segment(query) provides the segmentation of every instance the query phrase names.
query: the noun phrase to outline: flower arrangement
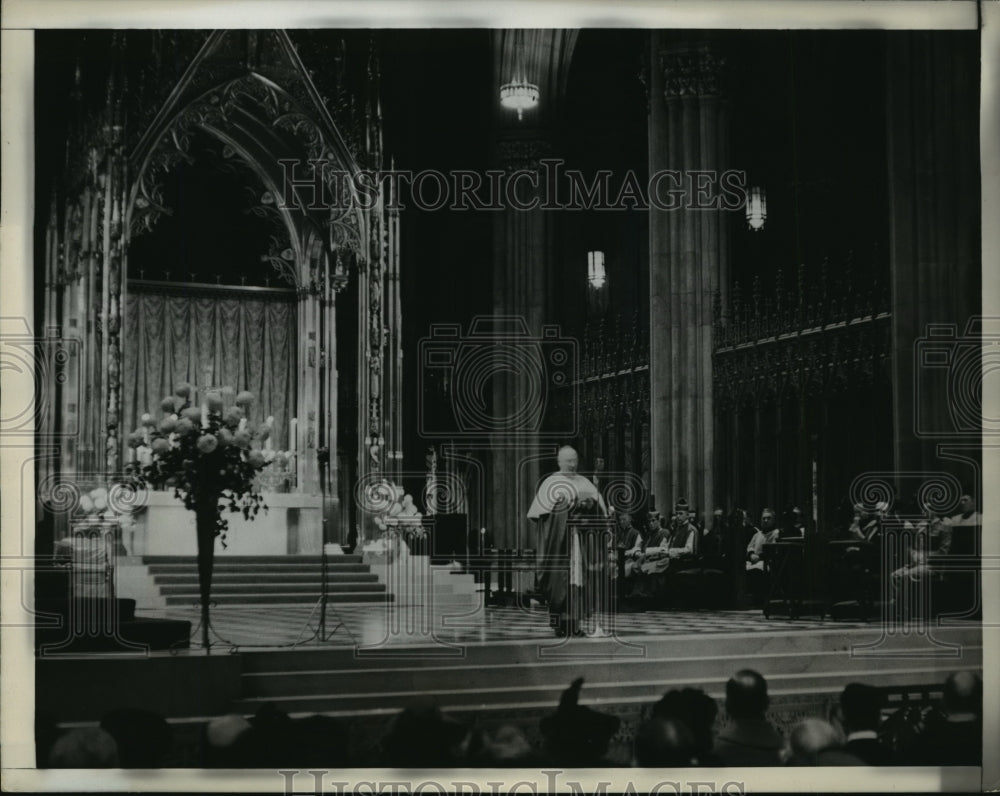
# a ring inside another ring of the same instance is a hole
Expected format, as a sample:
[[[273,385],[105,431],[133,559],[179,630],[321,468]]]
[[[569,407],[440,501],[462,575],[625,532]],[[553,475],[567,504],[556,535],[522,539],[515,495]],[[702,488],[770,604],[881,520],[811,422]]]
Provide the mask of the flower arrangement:
[[[250,425],[249,414],[256,397],[246,390],[236,395],[234,405],[226,407],[222,391],[208,391],[201,409],[191,405],[191,385],[183,384],[161,402],[162,417],[158,420],[148,413],[141,417],[142,425],[128,436],[128,444],[137,451],[132,472],[156,489],[173,489],[175,497],[183,501],[186,508],[193,511],[222,499],[228,500],[228,513],[242,512],[245,519],[250,520],[267,507],[255,484],[258,474],[274,460],[274,451],[262,449],[271,432],[271,424]],[[213,535],[221,535],[224,548],[228,522],[221,506],[216,512]]]
[[[273,419],[256,426],[250,424],[248,415],[256,397],[246,390],[237,394],[233,405],[227,406],[223,395],[232,393],[231,389],[207,391],[200,408],[191,405],[192,389],[187,383],[176,387],[174,395],[165,397],[160,404],[162,415],[158,421],[149,412],[141,417],[142,425],[128,436],[128,445],[136,451],[129,469],[141,482],[162,489],[173,489],[176,498],[182,500],[187,509],[195,512],[198,548],[198,567],[202,609],[203,644],[208,650],[209,607],[215,537],[220,536],[224,548],[228,523],[220,501],[227,500],[229,513],[241,512],[246,520],[253,520],[261,509],[268,510],[256,485],[257,476],[275,457],[269,441]]]

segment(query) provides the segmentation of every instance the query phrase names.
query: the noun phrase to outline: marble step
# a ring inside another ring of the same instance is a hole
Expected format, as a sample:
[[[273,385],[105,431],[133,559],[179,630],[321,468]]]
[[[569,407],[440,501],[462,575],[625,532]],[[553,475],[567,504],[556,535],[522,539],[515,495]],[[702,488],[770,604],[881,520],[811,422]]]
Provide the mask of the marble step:
[[[318,581],[305,583],[227,582],[218,582],[213,577],[212,590],[213,597],[224,595],[243,594],[254,596],[273,593],[284,593],[288,594],[299,593],[319,596],[322,587]],[[377,582],[352,582],[335,582],[326,584],[328,593],[343,592],[385,592],[385,585]],[[198,586],[196,582],[191,584],[160,584],[160,590],[163,595],[191,594],[198,595]]]
[[[829,629],[791,632],[782,631],[782,620],[774,620],[774,630],[721,633],[699,633],[634,636],[623,639],[586,639],[563,642],[553,637],[536,641],[516,640],[469,644],[454,648],[419,644],[397,647],[392,658],[377,662],[379,667],[443,666],[447,660],[465,665],[516,664],[529,665],[559,659],[618,662],[641,658],[673,659],[722,657],[733,663],[747,656],[793,652],[801,656],[838,650],[861,665],[869,659],[915,654],[919,656],[944,655],[960,669],[962,649],[982,646],[981,629],[973,624],[934,628],[932,637],[948,647],[935,646],[933,640],[899,634],[885,635],[877,623],[862,628],[830,623]],[[332,648],[319,650],[262,651],[246,655],[243,672],[294,671],[311,671],[327,669],[346,669],[373,664],[349,649]],[[536,612],[544,626],[544,613]],[[863,645],[879,645],[866,651]]]
[[[456,665],[444,663],[435,668],[424,666],[384,667],[374,660],[369,667],[304,671],[275,671],[243,674],[244,694],[248,697],[278,697],[313,694],[349,693],[358,696],[378,693],[387,688],[395,692],[424,693],[443,689],[458,692],[546,685],[563,686],[581,674],[590,682],[619,682],[624,685],[663,684],[680,679],[685,681],[703,678],[727,679],[736,668],[752,668],[768,672],[768,678],[778,675],[821,675],[844,670],[850,663],[843,652],[822,652],[806,656],[793,652],[741,656],[735,662],[732,656],[639,658],[628,661],[562,661],[536,662],[528,671],[522,663]],[[868,674],[899,668],[900,658],[875,658],[864,668]],[[963,666],[981,666],[982,647],[964,649]]]
[[[320,583],[321,572],[264,572],[249,574],[244,572],[216,571],[213,574],[213,583],[266,583],[270,582],[291,583]],[[176,584],[198,584],[198,576],[196,572],[158,574],[154,576],[156,583],[161,585]],[[343,582],[358,583],[378,581],[374,573],[354,572],[346,573],[338,572],[328,573],[328,583]]]
[[[217,553],[215,559],[216,566],[225,563],[248,564],[319,564],[322,556],[316,555],[227,555],[223,553]],[[186,555],[155,555],[141,557],[144,564],[193,564],[196,560],[196,556]],[[356,555],[340,554],[327,556],[328,563],[362,563],[362,555]]]
[[[214,571],[220,573],[291,573],[296,572],[307,573],[318,572],[320,567],[318,563],[309,564],[259,563],[247,563],[221,562],[217,561],[214,566]],[[194,558],[185,563],[152,563],[146,564],[151,574],[185,574],[198,571]],[[349,572],[366,573],[370,572],[368,565],[357,563],[329,563],[328,568],[328,573],[345,573]]]
[[[818,673],[768,673],[769,694],[838,694],[847,683],[861,680],[876,687],[940,683],[953,668],[922,664],[914,666],[898,660],[895,667],[861,673],[854,668]],[[252,713],[267,703],[286,712],[320,712],[345,715],[398,711],[400,706],[415,695],[413,691],[399,687],[395,680],[389,680],[377,691],[362,693],[342,691],[308,694],[246,697],[237,701],[236,712]],[[556,706],[568,680],[558,683],[527,684],[523,683],[467,689],[452,687],[443,682],[438,689],[425,688],[419,691],[420,695],[433,697],[443,709],[476,711],[507,710],[522,707]],[[692,677],[665,677],[630,683],[615,678],[609,681],[587,678],[585,704],[621,704],[633,702],[654,702],[670,689],[688,687],[702,688],[717,698],[723,695],[725,679],[732,673],[730,667],[725,673],[705,671]]]
[[[262,594],[216,594],[213,589],[212,602],[222,605],[290,604],[311,603],[319,599],[319,592],[285,592]],[[376,591],[366,592],[353,591],[349,592],[328,592],[328,601],[338,603],[366,603],[391,601],[394,597],[384,591]],[[164,595],[166,605],[196,605],[199,599],[195,593],[181,595]]]

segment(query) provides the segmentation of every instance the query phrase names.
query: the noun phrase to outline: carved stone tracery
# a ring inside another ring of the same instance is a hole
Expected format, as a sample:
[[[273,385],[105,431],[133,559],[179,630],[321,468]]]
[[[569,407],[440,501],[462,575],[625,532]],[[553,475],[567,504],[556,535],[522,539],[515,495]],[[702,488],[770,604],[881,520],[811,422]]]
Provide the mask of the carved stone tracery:
[[[710,44],[701,44],[690,48],[672,48],[660,52],[660,65],[664,75],[664,98],[667,102],[680,97],[704,97],[722,95],[722,80],[726,64],[726,58],[719,54]]]

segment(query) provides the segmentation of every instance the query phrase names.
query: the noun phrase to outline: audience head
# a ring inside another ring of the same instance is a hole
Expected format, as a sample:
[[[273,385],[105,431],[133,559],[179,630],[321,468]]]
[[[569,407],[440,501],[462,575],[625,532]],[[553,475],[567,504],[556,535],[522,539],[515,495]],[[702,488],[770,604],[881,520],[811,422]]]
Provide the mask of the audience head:
[[[584,678],[577,678],[563,694],[556,712],[543,718],[540,725],[547,753],[553,764],[582,766],[595,765],[605,757],[611,739],[619,728],[620,719],[615,716],[598,712],[577,703]]]
[[[172,732],[170,726],[164,718],[158,714],[144,709],[126,708],[111,711],[102,718],[100,726],[116,740],[121,768],[160,768],[165,755],[172,746]]]
[[[661,512],[654,510],[652,510],[647,513],[647,523],[650,530],[654,532],[660,528],[661,522]]]
[[[652,715],[656,718],[682,722],[691,732],[695,755],[702,755],[712,749],[714,740],[713,733],[718,709],[715,701],[700,689],[687,688],[679,690],[673,690],[664,695],[653,708]]]
[[[348,750],[349,734],[346,727],[342,721],[334,717],[316,714],[292,721],[291,740],[288,759],[282,763],[301,768],[312,767],[343,766],[349,764]]]
[[[844,739],[840,732],[830,723],[822,719],[816,718],[808,718],[801,721],[793,728],[789,738],[790,753],[788,763],[795,765],[815,765],[834,761],[821,760],[821,754],[839,750],[843,745]]]
[[[204,727],[202,748],[203,762],[206,767],[216,767],[221,768],[240,767],[246,764],[244,752],[245,746],[252,736],[252,725],[242,716],[232,714],[213,719]]]
[[[415,700],[395,717],[388,733],[383,739],[382,744],[388,765],[398,767],[450,767],[456,765],[464,755],[463,745],[468,736],[467,727],[444,715],[434,701],[428,698],[420,698]]]
[[[763,718],[769,703],[766,680],[758,672],[748,669],[738,671],[726,684],[726,711],[733,719]]]
[[[42,768],[48,765],[48,757],[51,747],[61,734],[54,714],[43,709],[36,709],[35,716],[34,736],[36,752],[36,767]]]
[[[619,520],[621,527],[626,529],[632,527],[632,517],[630,513],[626,512],[622,512],[619,516]]]
[[[880,712],[882,705],[882,695],[878,688],[869,685],[857,683],[850,683],[845,687],[840,696],[840,705],[844,724],[847,731],[876,730],[880,723]]]
[[[250,722],[253,731],[239,742],[244,754],[255,767],[278,765],[283,765],[294,758],[296,751],[293,720],[287,714],[270,703],[264,703],[256,712]]]
[[[471,736],[468,753],[468,762],[473,765],[491,767],[523,767],[535,765],[538,761],[534,751],[521,730],[515,726],[505,725],[491,731],[481,728],[477,729]]]
[[[775,513],[773,509],[769,508],[765,508],[762,512],[761,517],[761,521],[762,529],[766,531],[772,529],[775,525]]]
[[[640,766],[689,766],[696,762],[696,748],[691,732],[683,723],[677,720],[654,717],[643,722],[636,731],[634,746],[634,756],[636,764]]]
[[[98,727],[89,727],[71,730],[55,741],[48,755],[48,766],[52,768],[119,768],[119,755],[115,740],[109,733]]]
[[[944,686],[943,695],[945,710],[950,715],[970,713],[980,717],[982,710],[982,682],[977,674],[969,671],[962,671],[953,674],[946,679]]]
[[[960,512],[964,515],[968,515],[976,510],[976,499],[972,494],[966,493],[961,496],[959,504]]]

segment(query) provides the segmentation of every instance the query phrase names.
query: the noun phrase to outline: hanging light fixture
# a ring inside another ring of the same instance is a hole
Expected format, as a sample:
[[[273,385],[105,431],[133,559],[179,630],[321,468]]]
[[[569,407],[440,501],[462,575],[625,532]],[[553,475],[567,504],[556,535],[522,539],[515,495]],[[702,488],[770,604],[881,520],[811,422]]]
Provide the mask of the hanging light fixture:
[[[540,94],[538,86],[527,81],[525,64],[526,60],[524,49],[524,29],[515,29],[513,33],[513,39],[511,51],[511,62],[512,80],[500,86],[500,102],[503,107],[517,111],[519,121],[523,120],[524,111],[535,107],[538,103]]]
[[[604,252],[598,250],[588,252],[588,282],[591,287],[597,290],[603,288],[606,282],[605,257]]]
[[[759,231],[764,227],[767,216],[766,205],[766,193],[764,189],[758,186],[754,186],[750,191],[746,204],[746,217],[749,228],[753,231]]]

